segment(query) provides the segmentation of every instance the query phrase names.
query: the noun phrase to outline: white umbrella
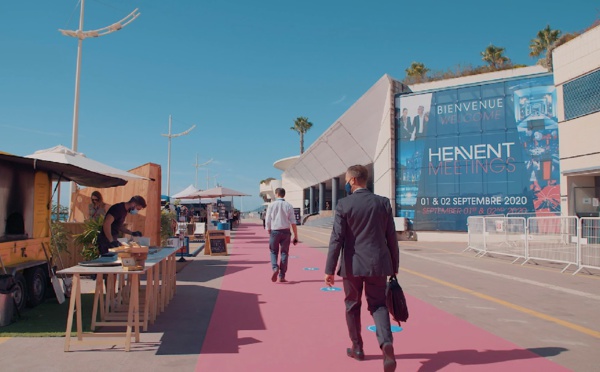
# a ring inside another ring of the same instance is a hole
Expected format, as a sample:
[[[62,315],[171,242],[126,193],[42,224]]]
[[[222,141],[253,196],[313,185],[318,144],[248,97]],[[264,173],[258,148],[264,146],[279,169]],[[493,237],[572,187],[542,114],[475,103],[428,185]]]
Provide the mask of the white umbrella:
[[[184,197],[187,198],[218,198],[228,196],[251,196],[242,192],[231,189],[224,187],[216,187],[198,192]]]
[[[124,185],[128,182],[120,178],[98,173],[92,170],[85,169],[74,165],[60,163],[32,158],[18,156],[0,152],[0,162],[6,161],[12,163],[16,163],[26,167],[31,167],[31,169],[48,172],[54,181],[72,181],[82,186],[105,188]]]
[[[169,197],[176,199],[180,199],[184,198],[188,195],[196,193],[201,190],[196,188],[192,185],[190,184],[188,187],[181,191]]]
[[[177,199],[179,200],[181,205],[196,204],[215,204],[218,200],[214,198],[197,198],[195,199]]]
[[[118,169],[88,158],[82,153],[73,151],[61,145],[59,145],[52,148],[37,151],[32,154],[25,157],[30,158],[64,164],[71,165],[110,177],[119,178],[126,181],[137,180],[151,180],[148,178],[139,176],[129,172]]]
[[[180,202],[180,204],[211,204],[216,203],[216,199],[212,198],[202,198],[197,196],[193,198],[188,198],[189,195],[195,194],[203,190],[196,189],[193,185],[189,185],[188,187],[181,191],[171,196],[171,199],[178,199]],[[201,201],[198,199],[204,199]]]

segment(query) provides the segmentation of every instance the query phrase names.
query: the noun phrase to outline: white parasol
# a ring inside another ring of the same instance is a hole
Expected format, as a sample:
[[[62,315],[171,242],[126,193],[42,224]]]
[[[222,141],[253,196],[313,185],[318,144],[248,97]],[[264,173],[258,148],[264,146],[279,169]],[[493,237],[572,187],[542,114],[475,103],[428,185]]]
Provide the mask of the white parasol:
[[[59,145],[52,148],[38,151],[25,157],[35,159],[69,165],[88,170],[92,172],[128,181],[137,180],[151,180],[148,178],[139,176],[129,172],[118,169],[88,158],[83,153],[75,152],[61,145]],[[81,185],[86,186],[80,183],[75,181]]]
[[[175,199],[182,199],[186,198],[187,195],[193,194],[198,192],[201,191],[190,184],[188,187],[181,191],[175,194],[170,196],[170,198]]]
[[[228,196],[251,196],[239,191],[220,186],[202,191],[197,192],[184,197],[187,198],[218,198]]]

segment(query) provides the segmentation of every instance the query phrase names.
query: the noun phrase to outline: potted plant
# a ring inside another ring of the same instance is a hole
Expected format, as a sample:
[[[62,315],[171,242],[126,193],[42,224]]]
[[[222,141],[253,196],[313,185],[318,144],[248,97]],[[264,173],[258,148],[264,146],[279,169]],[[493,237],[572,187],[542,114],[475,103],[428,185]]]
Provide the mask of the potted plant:
[[[170,237],[174,235],[174,227],[177,228],[176,215],[174,212],[163,210],[161,213],[160,237],[160,246],[166,246],[167,240]]]
[[[99,251],[98,253],[97,243],[98,237],[103,226],[104,218],[102,215],[101,217],[94,219],[90,219],[84,222],[84,229],[82,233],[75,236],[75,242],[82,245],[81,256],[87,261],[92,260],[99,257]]]

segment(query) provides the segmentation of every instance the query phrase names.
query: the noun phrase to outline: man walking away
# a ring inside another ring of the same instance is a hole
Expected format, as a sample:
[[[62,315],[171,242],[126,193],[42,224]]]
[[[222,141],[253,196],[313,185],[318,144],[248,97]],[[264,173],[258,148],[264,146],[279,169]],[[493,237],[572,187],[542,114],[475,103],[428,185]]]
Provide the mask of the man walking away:
[[[339,259],[340,265],[337,274],[343,278],[343,286],[345,294],[346,320],[352,347],[347,349],[347,355],[358,360],[364,360],[363,341],[361,335],[361,322],[360,317],[362,293],[364,288],[369,311],[373,317],[376,327],[376,336],[383,354],[384,372],[394,372],[396,367],[389,314],[386,305],[386,291],[387,277],[397,273],[399,264],[399,252],[390,200],[372,193],[366,187],[369,171],[363,165],[355,165],[348,168],[345,177],[346,183],[345,188],[350,195],[340,200],[337,204],[333,229],[331,234],[325,270],[325,283],[331,287],[335,283],[334,274]]]
[[[276,201],[270,204],[267,209],[265,219],[265,226],[270,236],[269,245],[272,268],[272,274],[271,279],[274,283],[279,276],[279,282],[288,282],[285,278],[288,264],[288,256],[291,237],[290,226],[294,234],[293,244],[295,245],[298,240],[298,236],[296,223],[293,206],[284,199],[286,191],[282,188],[276,188],[275,193],[277,198]],[[281,253],[281,259],[279,265],[277,263],[279,252]]]

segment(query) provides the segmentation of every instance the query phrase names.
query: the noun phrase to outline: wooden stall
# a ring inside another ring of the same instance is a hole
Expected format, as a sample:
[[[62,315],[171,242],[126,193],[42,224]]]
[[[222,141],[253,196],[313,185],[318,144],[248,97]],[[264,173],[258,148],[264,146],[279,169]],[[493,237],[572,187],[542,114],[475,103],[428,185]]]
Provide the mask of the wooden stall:
[[[133,195],[140,195],[146,200],[147,208],[143,209],[136,215],[128,215],[125,222],[128,228],[133,231],[142,231],[143,235],[150,238],[150,244],[154,246],[160,245],[161,185],[161,169],[160,165],[152,163],[148,163],[128,171],[128,172],[151,179],[153,180],[143,180],[129,181],[126,185],[122,186],[107,188],[97,188],[89,187],[77,190],[71,199],[72,204],[70,221],[77,222],[84,221],[88,213],[88,209],[91,202],[91,196],[92,192],[97,190],[102,194],[104,202],[111,205],[121,202],[127,202]]]

